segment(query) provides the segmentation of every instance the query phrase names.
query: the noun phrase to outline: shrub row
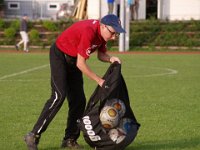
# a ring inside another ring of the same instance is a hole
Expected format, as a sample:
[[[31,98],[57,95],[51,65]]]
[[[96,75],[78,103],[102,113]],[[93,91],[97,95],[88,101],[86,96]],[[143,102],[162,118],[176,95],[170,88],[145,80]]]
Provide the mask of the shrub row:
[[[177,46],[196,47],[200,47],[200,21],[193,21],[195,20],[180,22],[164,22],[156,20],[147,20],[145,21],[131,22],[130,27],[130,49],[134,49],[134,47],[151,46]],[[29,21],[29,27],[30,45],[35,45],[44,47],[47,45],[49,46],[55,39],[59,33],[60,33],[64,30],[74,22],[73,20],[62,20],[57,22],[47,21],[41,21],[33,22]],[[3,31],[3,38],[0,42],[1,45],[15,44],[18,39],[19,41],[19,20],[7,21],[0,19],[0,31]],[[118,41],[112,41],[108,43],[108,47],[113,47],[118,46]]]
[[[195,47],[200,46],[200,39],[199,41],[200,35],[200,21],[193,21],[195,20],[180,22],[163,22],[156,20],[147,20],[149,21],[141,22],[134,22],[131,24],[130,33],[130,47],[141,46],[178,46]]]

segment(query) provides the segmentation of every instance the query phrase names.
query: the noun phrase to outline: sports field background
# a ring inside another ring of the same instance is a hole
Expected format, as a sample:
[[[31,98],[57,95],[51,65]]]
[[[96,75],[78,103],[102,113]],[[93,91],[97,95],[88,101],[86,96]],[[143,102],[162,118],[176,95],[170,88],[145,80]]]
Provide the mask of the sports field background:
[[[138,121],[142,125],[135,140],[126,150],[200,150],[200,71],[200,54],[114,54],[122,58],[122,73],[125,79],[127,85],[132,108]],[[23,141],[23,137],[33,126],[44,104],[50,95],[50,89],[48,53],[0,53],[0,150],[25,150],[26,146]],[[39,150],[58,150],[60,146],[64,133],[67,114],[67,103],[65,102],[63,106],[47,130],[42,136],[39,146]],[[93,70],[102,76],[110,65],[97,61],[94,53],[88,62]],[[96,87],[96,83],[85,77],[85,92],[88,100]],[[78,142],[87,150],[90,149],[81,135]]]

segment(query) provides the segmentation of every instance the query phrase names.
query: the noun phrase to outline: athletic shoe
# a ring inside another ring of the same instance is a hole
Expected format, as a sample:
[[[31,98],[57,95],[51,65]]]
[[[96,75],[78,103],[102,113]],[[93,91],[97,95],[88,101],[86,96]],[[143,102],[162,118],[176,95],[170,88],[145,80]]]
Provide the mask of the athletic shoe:
[[[16,50],[18,51],[19,49],[18,45],[15,45]]]
[[[61,145],[61,148],[65,148],[74,149],[81,149],[80,145],[78,144],[76,140],[72,139],[68,139],[64,140],[64,138]]]
[[[28,50],[24,50],[24,52],[28,53],[30,51]]]
[[[25,134],[24,141],[26,142],[28,150],[38,150],[37,146],[39,142],[40,136],[38,135],[33,134],[35,133],[29,132],[26,136]]]

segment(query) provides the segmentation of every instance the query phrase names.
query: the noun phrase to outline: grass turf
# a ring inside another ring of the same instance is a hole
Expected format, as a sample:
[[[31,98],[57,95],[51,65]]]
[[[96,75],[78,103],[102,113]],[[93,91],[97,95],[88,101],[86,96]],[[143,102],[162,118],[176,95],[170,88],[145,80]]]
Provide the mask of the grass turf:
[[[156,54],[142,55],[133,55],[117,54],[122,60],[122,73],[125,79],[128,89],[132,108],[138,121],[141,125],[138,135],[133,143],[128,146],[126,150],[195,150],[200,149],[200,121],[199,117],[200,111],[199,107],[200,103],[200,55],[160,55]],[[44,104],[50,95],[50,80],[48,54],[2,53],[0,56],[0,103],[0,144],[1,150],[11,150],[16,149],[25,150],[26,146],[23,141],[23,137],[33,126]],[[47,130],[42,136],[38,149],[47,150],[58,150],[64,133],[68,108],[66,101],[63,106],[54,119]],[[97,61],[94,54],[88,62],[91,68],[100,75],[102,76],[110,65],[103,63]],[[84,76],[85,84],[85,93],[88,100],[96,87],[96,83]],[[87,150],[91,148],[85,143],[82,134],[79,139],[79,143]]]

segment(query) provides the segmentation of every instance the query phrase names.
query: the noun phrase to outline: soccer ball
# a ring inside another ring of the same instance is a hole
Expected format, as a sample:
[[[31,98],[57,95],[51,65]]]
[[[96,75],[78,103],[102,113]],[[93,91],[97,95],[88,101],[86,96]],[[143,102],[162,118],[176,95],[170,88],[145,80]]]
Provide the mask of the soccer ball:
[[[131,132],[134,125],[134,123],[132,119],[128,118],[124,118],[120,120],[119,127],[121,129],[126,133],[130,133]]]
[[[109,136],[111,140],[117,144],[118,144],[124,140],[126,136],[126,134],[122,129],[118,128],[114,129],[111,129],[108,133]]]
[[[108,101],[104,104],[107,106],[111,106],[115,108],[118,112],[119,113],[119,117],[123,117],[126,111],[126,108],[124,102],[122,100],[118,99],[115,98],[115,99],[106,100]]]
[[[118,125],[119,121],[119,117],[118,112],[114,107],[108,106],[104,106],[101,111],[100,114],[100,120],[104,128],[110,129],[113,128]]]

